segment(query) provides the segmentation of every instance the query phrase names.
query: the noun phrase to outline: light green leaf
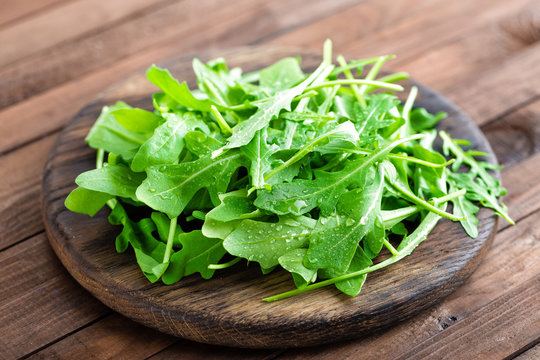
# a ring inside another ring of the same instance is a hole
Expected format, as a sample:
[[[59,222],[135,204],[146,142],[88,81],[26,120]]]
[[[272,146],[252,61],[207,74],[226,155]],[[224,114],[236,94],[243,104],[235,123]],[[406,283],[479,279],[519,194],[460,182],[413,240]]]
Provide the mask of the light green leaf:
[[[145,178],[145,173],[135,173],[125,166],[121,164],[116,165],[111,165],[85,172],[79,175],[75,181],[79,186],[86,189],[109,194],[115,196],[129,198],[135,201],[139,201],[135,194],[137,188]]]
[[[200,189],[207,188],[215,202],[219,202],[218,194],[225,192],[233,173],[240,167],[246,165],[245,155],[238,151],[231,151],[217,159],[213,159],[208,155],[197,160],[179,164],[154,166],[146,168],[148,177],[137,190],[136,194],[138,199],[154,209],[165,213],[171,218],[178,217],[192,198]]]
[[[308,242],[309,228],[298,223],[294,224],[289,224],[283,219],[276,223],[263,222],[250,220],[248,219],[241,222],[232,233],[228,235],[224,241],[223,245],[228,252],[233,255],[245,258],[250,261],[254,261],[259,262],[262,268],[269,268],[275,265],[279,264],[279,258],[291,250],[306,246]]]
[[[182,115],[168,113],[164,115],[166,122],[156,128],[154,133],[140,148],[134,157],[131,165],[132,171],[141,172],[146,168],[150,166],[164,164],[172,164],[177,162],[180,154],[184,147],[184,137],[188,132],[196,129],[200,129],[208,132],[209,130],[205,123],[200,120],[192,113],[186,113]]]

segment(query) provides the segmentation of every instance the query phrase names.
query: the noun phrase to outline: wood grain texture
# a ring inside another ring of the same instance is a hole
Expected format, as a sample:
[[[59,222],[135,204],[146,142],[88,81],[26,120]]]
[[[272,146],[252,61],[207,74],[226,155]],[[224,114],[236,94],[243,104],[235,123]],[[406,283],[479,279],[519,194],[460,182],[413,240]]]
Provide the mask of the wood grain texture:
[[[44,13],[39,14],[25,21],[21,21],[0,33],[0,44],[2,44],[2,55],[0,59],[0,67],[4,67],[17,61],[49,48],[64,41],[79,38],[88,32],[120,22],[129,16],[139,13],[149,6],[155,8],[160,6],[159,1],[151,4],[144,0],[130,0],[130,6],[126,6],[125,1],[121,0],[81,0],[64,4]],[[82,12],[86,16],[79,16]],[[21,42],[22,37],[25,41]]]
[[[31,17],[56,6],[56,5],[64,3],[70,0],[28,0],[24,1],[14,0],[3,0],[2,5],[2,10],[0,13],[0,28],[15,24],[20,21]]]
[[[72,38],[34,56],[26,58],[0,70],[0,76],[3,80],[0,84],[0,108],[11,105],[73,79],[131,56],[145,57],[145,65],[154,62],[159,58],[149,56],[154,48],[166,45],[170,54],[184,54],[197,45],[206,49],[223,48],[229,46],[237,46],[254,41],[263,35],[275,32],[303,21],[309,21],[316,15],[321,16],[352,3],[352,0],[327,1],[319,0],[312,2],[310,11],[305,11],[305,2],[300,0],[288,1],[280,0],[267,3],[247,0],[230,0],[227,6],[219,6],[217,1],[184,0],[148,10],[133,19],[79,38]],[[296,16],[281,16],[282,12],[295,10]],[[205,22],[200,22],[200,14],[205,14]],[[165,22],[175,26],[162,27]],[[242,31],[248,27],[251,31]]]
[[[414,348],[399,358],[399,360],[412,359],[458,359],[466,348],[468,356],[489,360],[505,358],[514,355],[516,344],[520,348],[536,342],[540,335],[540,302],[537,295],[540,291],[540,272],[512,289],[467,319],[455,325],[445,334],[436,336]],[[478,338],[490,339],[491,341],[482,343],[483,346],[478,346]],[[444,336],[444,341],[439,341],[441,336]],[[511,333],[512,339],[507,338]],[[534,328],[537,331],[529,331]]]
[[[26,355],[83,326],[110,311],[105,306],[91,296],[78,284],[71,278],[56,258],[47,241],[45,234],[41,233],[19,245],[8,249],[0,253],[0,265],[3,275],[0,280],[0,332],[5,335],[0,336],[0,359],[13,359]]]
[[[0,190],[0,250],[24,239],[44,230],[38,202],[44,165],[47,159],[47,154],[51,149],[56,137],[50,136],[0,158],[0,176],[2,183]]]
[[[99,321],[77,332],[73,335],[61,340],[29,357],[29,359],[79,359],[90,358],[103,360],[108,359],[127,359],[132,360],[145,359],[159,352],[165,347],[178,341],[178,339],[171,336],[167,336],[159,333],[155,330],[145,327],[117,314],[111,314]]]
[[[371,275],[360,296],[353,298],[340,294],[334,289],[320,289],[296,298],[269,304],[260,301],[261,297],[291,289],[292,283],[284,272],[275,272],[262,278],[254,267],[245,271],[235,268],[218,273],[211,281],[205,281],[191,276],[172,286],[148,283],[139,272],[131,254],[115,254],[113,238],[116,230],[107,223],[104,210],[94,218],[68,212],[62,205],[66,195],[73,187],[73,181],[77,174],[93,167],[95,153],[84,145],[83,139],[104,104],[109,104],[120,98],[138,102],[152,91],[143,76],[135,76],[82,110],[61,134],[48,163],[43,183],[43,212],[52,246],[64,265],[81,284],[107,305],[135,320],[171,334],[207,343],[247,347],[265,347],[302,346],[355,337],[390,325],[398,321],[405,319],[439,301],[458,287],[472,272],[487,249],[494,233],[496,220],[487,209],[480,212],[480,236],[474,240],[468,238],[458,224],[442,220],[430,237],[413,254],[392,267]],[[451,104],[425,87],[421,87],[418,105],[433,111],[446,111],[451,115],[441,126],[459,138],[468,138],[478,149],[491,153],[489,145],[473,122]],[[259,68],[288,54],[298,54],[289,50],[253,49],[246,48],[223,55],[233,64],[249,69]],[[190,70],[190,62],[185,59],[168,65],[179,78],[193,80]],[[318,56],[304,54],[304,65],[311,69],[319,61]]]

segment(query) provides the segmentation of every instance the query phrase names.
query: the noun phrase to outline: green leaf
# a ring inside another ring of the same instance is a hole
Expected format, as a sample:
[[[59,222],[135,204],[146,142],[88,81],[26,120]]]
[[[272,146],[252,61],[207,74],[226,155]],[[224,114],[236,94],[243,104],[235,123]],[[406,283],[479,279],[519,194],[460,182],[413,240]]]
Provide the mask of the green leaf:
[[[444,119],[448,114],[444,112],[439,112],[436,114],[432,114],[428,112],[425,108],[416,108],[411,111],[410,116],[410,123],[412,128],[416,131],[420,131],[433,128],[437,125],[440,120]]]
[[[110,112],[114,117],[118,123],[128,130],[135,133],[144,134],[152,133],[162,120],[160,116],[148,111],[142,109],[132,108],[125,108],[112,111]]]
[[[465,196],[468,200],[479,201],[485,207],[493,209],[497,214],[506,219],[509,223],[514,224],[513,220],[509,217],[506,206],[502,204],[500,204],[496,196],[488,191],[489,187],[481,181],[475,180],[474,174],[468,173],[450,173],[448,177],[455,181],[456,185],[460,187],[465,188],[467,192]]]
[[[103,107],[102,111],[96,122],[91,129],[86,139],[90,147],[97,149],[103,149],[108,152],[120,155],[127,160],[132,159],[140,146],[152,135],[151,133],[143,134],[133,132],[128,130],[118,123],[112,112],[122,109],[131,109],[130,106],[122,102],[117,102],[115,105]]]
[[[113,195],[106,193],[91,190],[80,187],[77,187],[69,194],[65,201],[65,207],[74,212],[81,213],[93,216],[105,205],[107,201],[113,198]]]
[[[274,93],[288,88],[302,81],[305,77],[305,75],[301,69],[298,58],[292,58],[290,57],[282,59],[270,66],[260,71],[260,76],[259,81],[261,86],[269,89]]]
[[[193,69],[196,75],[199,88],[203,93],[207,94],[209,98],[217,104],[228,106],[241,104],[245,94],[244,88],[237,83],[241,78],[241,73],[239,69],[233,69],[233,71],[229,72],[223,59],[221,58],[211,61],[208,66],[196,58],[193,61]]]
[[[215,202],[219,202],[217,195],[226,191],[228,185],[232,175],[239,167],[247,165],[245,157],[240,151],[232,151],[214,160],[208,155],[192,162],[170,165],[153,166],[146,168],[147,178],[137,190],[136,194],[138,199],[154,209],[166,213],[171,219],[180,215],[193,196],[202,188],[207,188]]]
[[[471,238],[476,238],[478,235],[478,220],[475,215],[480,209],[464,196],[460,196],[452,200],[453,208],[453,212],[455,216],[462,217],[466,217],[462,220],[460,222],[463,228]],[[451,193],[457,190],[451,186],[450,191]]]
[[[310,239],[310,244],[305,261],[307,266],[311,268],[332,268],[339,272],[344,272],[349,266],[359,243],[366,234],[371,231],[377,219],[381,217],[380,210],[381,202],[384,186],[384,177],[382,167],[379,167],[372,182],[362,189],[358,189],[345,193],[340,200],[339,212],[348,218],[332,227],[326,226],[323,231],[314,232]],[[373,252],[377,254],[382,246],[382,239],[374,239],[369,245]],[[380,247],[375,241],[380,240]],[[384,227],[381,235],[384,235]]]
[[[184,141],[185,145],[188,150],[195,155],[199,157],[206,155],[217,149],[223,145],[221,141],[216,139],[210,135],[208,135],[200,131],[191,131],[185,134]]]
[[[386,116],[389,111],[397,105],[396,97],[386,94],[376,94],[371,97],[367,106],[366,109],[356,102],[353,107],[353,119],[357,122],[355,124],[359,134],[366,135],[373,131],[390,125],[394,123],[393,119],[387,119]]]
[[[306,246],[308,242],[309,228],[301,224],[289,224],[283,219],[276,223],[254,221],[248,219],[241,222],[238,226],[224,241],[223,245],[228,252],[233,255],[245,258],[250,261],[254,261],[259,262],[262,268],[268,268],[279,264],[279,258],[283,255],[292,250]]]
[[[251,183],[254,188],[261,188],[266,184],[264,175],[272,169],[272,166],[270,156],[279,150],[279,146],[267,144],[267,133],[266,129],[261,129],[255,133],[255,135],[251,142],[245,146],[241,147],[242,150],[251,163],[249,170],[249,172],[251,179]]]
[[[338,272],[331,268],[321,270],[321,278],[332,278],[359,271],[367,268],[372,265],[371,259],[365,254],[360,246],[358,246],[348,269],[343,272]],[[336,282],[335,285],[339,290],[348,295],[353,296],[357,296],[360,292],[363,285],[367,277],[367,273],[362,275],[344,280]]]
[[[191,113],[186,113],[182,115],[174,114],[164,114],[166,121],[156,129],[154,133],[140,148],[134,157],[131,166],[132,170],[138,172],[144,171],[144,169],[150,166],[164,164],[172,164],[177,162],[180,154],[184,147],[184,137],[188,132],[196,129],[200,129],[208,132],[209,130],[205,123],[198,119]]]
[[[135,201],[139,201],[135,193],[138,186],[142,183],[145,178],[145,173],[135,173],[123,164],[118,164],[116,165],[111,165],[85,172],[79,175],[75,180],[76,184],[83,188],[108,194],[121,197],[129,198]]]
[[[208,265],[218,263],[226,252],[222,245],[222,240],[209,238],[203,235],[199,229],[188,233],[180,234],[179,238],[182,245],[182,249],[174,253],[171,257],[170,266],[163,276],[163,282],[166,284],[171,284],[179,281],[182,277],[190,275],[198,272],[205,279],[210,279],[216,271],[208,268]]]
[[[118,252],[124,252],[127,248],[129,243],[133,247],[139,266],[144,274],[152,283],[158,280],[167,268],[168,264],[162,262],[165,251],[166,245],[162,242],[155,239],[152,234],[156,229],[153,221],[149,218],[145,218],[138,222],[130,220],[123,206],[118,202],[109,216],[109,222],[114,225],[124,225],[123,229],[116,239],[116,248]]]
[[[315,281],[317,277],[317,269],[309,269],[303,264],[307,249],[302,248],[298,248],[288,252],[283,255],[278,259],[279,263],[284,269],[288,271],[294,275],[297,274],[300,278],[292,276],[297,287],[300,287],[304,285]]]
[[[209,112],[212,104],[212,102],[208,100],[201,100],[194,97],[191,92],[186,82],[179,83],[170,73],[168,70],[159,68],[153,64],[146,72],[147,79],[161,89],[161,91],[173,99],[179,104],[189,109]]]
[[[248,197],[246,189],[244,189],[219,195],[221,203],[216,207],[206,214],[206,219],[211,219],[223,222],[249,218],[255,216],[259,213],[253,203]]]

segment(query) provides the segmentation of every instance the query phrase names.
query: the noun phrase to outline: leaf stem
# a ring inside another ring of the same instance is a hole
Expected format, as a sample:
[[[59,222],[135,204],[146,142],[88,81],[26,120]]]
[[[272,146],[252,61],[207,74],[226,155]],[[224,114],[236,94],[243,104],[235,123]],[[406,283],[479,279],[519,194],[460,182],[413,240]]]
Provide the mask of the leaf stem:
[[[104,160],[104,156],[105,152],[103,148],[98,148],[96,158],[96,169],[99,169],[103,167]],[[117,199],[113,198],[106,201],[107,206],[112,210],[114,209],[117,203]]]
[[[356,60],[352,61],[345,65],[337,67],[331,72],[330,76],[336,76],[342,73],[346,70],[350,70],[354,69],[363,68],[364,66],[372,64],[378,61],[380,57],[375,57],[371,58],[362,60]]]
[[[240,257],[236,257],[236,258],[228,262],[219,264],[210,264],[208,265],[208,269],[212,269],[216,270],[223,269],[230,267],[231,267],[237,263],[243,258]]]
[[[463,217],[458,217],[454,215],[441,210],[436,207],[423,199],[419,197],[410,191],[405,189],[398,185],[394,183],[393,184],[389,178],[388,182],[390,186],[399,192],[411,201],[424,208],[441,216],[449,219],[455,221],[460,221],[464,219]]]
[[[409,74],[405,72],[399,72],[391,74],[376,79],[377,81],[393,83],[394,82],[405,80],[409,78]],[[368,93],[377,89],[377,88],[372,86],[368,86],[366,93]]]
[[[395,84],[373,80],[357,79],[341,79],[339,80],[335,80],[327,81],[317,85],[313,85],[306,88],[306,92],[307,91],[328,87],[339,85],[370,85],[382,88],[385,88],[397,91],[403,91],[404,89],[402,86]]]
[[[214,116],[215,117],[222,132],[227,135],[232,135],[232,130],[219,111],[215,105],[211,105],[211,112]]]
[[[356,98],[362,107],[366,107],[366,103],[365,100],[359,91],[359,89],[357,85],[351,85],[351,88]],[[342,55],[337,56],[337,60],[340,66],[344,67],[348,64],[347,63],[345,59]],[[343,71],[344,74],[347,79],[352,80],[354,79],[354,77],[350,71],[350,70],[345,68]]]
[[[456,198],[462,196],[466,194],[466,189],[461,189],[457,191],[442,197],[437,198],[433,198],[431,201],[433,202],[434,206],[437,206],[442,203],[447,202]]]
[[[399,255],[399,253],[389,241],[385,238],[383,238],[383,243],[387,249],[391,252],[393,256],[395,256]]]
[[[99,169],[103,167],[104,157],[104,153],[105,153],[104,149],[100,148],[97,150],[96,163],[96,169]]]
[[[365,80],[372,80],[376,77],[386,60],[390,59],[394,57],[393,55],[388,55],[386,56],[382,56],[377,58],[377,60],[372,67],[365,78]],[[359,93],[363,96],[367,90],[369,84],[363,84],[359,89]]]
[[[388,156],[390,158],[407,161],[434,168],[438,168],[445,167],[453,163],[454,159],[449,160],[444,163],[440,164],[429,162],[418,158],[405,155],[393,154],[389,153]],[[350,151],[359,154],[364,154],[369,155],[374,151],[369,150],[361,149],[359,150]]]
[[[317,143],[325,139],[338,132],[339,130],[335,129],[323,134],[316,138],[306,145],[285,162],[279,166],[275,168],[264,177],[264,180],[267,181],[273,176],[285,168],[291,165],[300,160],[316,147]]]
[[[168,237],[167,241],[166,248],[163,260],[163,263],[167,263],[169,262],[172,250],[174,238],[175,232],[176,234],[177,221],[177,217],[174,217],[174,218],[170,220],[170,224]]]

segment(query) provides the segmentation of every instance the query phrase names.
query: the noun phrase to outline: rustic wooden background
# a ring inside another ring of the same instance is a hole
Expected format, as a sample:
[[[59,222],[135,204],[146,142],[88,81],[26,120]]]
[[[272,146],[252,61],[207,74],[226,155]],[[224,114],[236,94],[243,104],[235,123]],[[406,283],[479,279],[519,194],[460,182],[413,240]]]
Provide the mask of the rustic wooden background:
[[[230,1],[178,0],[0,0],[0,359],[41,358],[81,359],[86,358],[164,359],[175,357],[186,359],[350,359],[367,358],[500,359],[505,358],[540,359],[540,118],[540,2],[536,0],[394,0]],[[166,336],[132,322],[108,309],[82,289],[58,262],[47,241],[40,213],[39,198],[44,162],[60,129],[81,107],[114,82],[149,66],[182,55],[243,45],[289,45],[319,51],[324,38],[332,38],[337,52],[356,58],[392,53],[399,55],[392,65],[395,70],[406,70],[417,79],[443,93],[470,115],[486,134],[504,167],[503,181],[509,192],[505,200],[517,225],[512,228],[503,223],[486,258],[467,283],[445,301],[402,324],[366,338],[320,347],[291,350],[244,350],[210,346]]]

